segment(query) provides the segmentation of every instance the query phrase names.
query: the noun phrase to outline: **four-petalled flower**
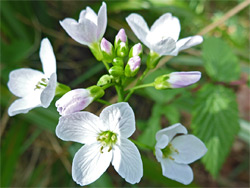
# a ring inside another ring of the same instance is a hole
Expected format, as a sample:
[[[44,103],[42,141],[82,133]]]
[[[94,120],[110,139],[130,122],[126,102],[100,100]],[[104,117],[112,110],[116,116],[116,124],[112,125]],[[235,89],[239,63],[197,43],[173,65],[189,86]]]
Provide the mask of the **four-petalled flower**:
[[[128,182],[132,184],[140,182],[143,172],[142,162],[140,154],[136,146],[128,139],[135,131],[135,119],[133,109],[126,103],[122,102],[111,105],[105,108],[101,113],[99,117],[89,112],[76,112],[76,113],[60,117],[58,125],[56,129],[56,135],[63,140],[68,141],[73,141],[85,144],[74,156],[72,168],[72,176],[75,182],[82,186],[90,184],[99,178],[106,170],[111,163],[120,176],[124,178]]]

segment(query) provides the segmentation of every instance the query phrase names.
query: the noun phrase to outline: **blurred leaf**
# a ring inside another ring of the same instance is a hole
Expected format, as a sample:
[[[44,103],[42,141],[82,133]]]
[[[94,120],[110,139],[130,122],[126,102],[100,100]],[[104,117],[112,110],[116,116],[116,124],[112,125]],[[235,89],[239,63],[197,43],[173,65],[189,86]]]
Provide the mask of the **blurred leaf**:
[[[250,123],[242,119],[240,121],[240,130],[238,134],[239,137],[243,140],[250,145]]]
[[[180,114],[177,107],[173,105],[167,105],[162,108],[162,112],[166,117],[169,121],[169,122],[171,125],[179,122],[180,120]]]
[[[210,37],[206,38],[203,44],[203,53],[204,65],[208,75],[214,80],[217,81],[228,82],[239,79],[240,73],[240,68],[239,63],[237,58],[234,54],[231,48],[222,40],[218,38]]]
[[[217,176],[219,171],[223,164],[230,150],[235,137],[239,129],[238,114],[238,109],[235,94],[231,90],[220,85],[215,86],[210,84],[205,86],[199,91],[195,106],[194,106],[192,123],[191,127],[193,128],[194,134],[198,136],[206,144],[208,151],[201,161],[205,164],[207,170],[215,177]]]

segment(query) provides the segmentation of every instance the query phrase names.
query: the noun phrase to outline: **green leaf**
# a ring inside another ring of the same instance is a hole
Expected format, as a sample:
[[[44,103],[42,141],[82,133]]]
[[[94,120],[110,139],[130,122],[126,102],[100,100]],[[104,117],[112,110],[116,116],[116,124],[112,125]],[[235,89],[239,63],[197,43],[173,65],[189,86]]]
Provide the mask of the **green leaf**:
[[[218,38],[211,37],[207,38],[206,38],[203,44],[203,53],[204,65],[207,73],[213,80],[217,81],[228,82],[239,79],[240,73],[240,68],[238,60],[236,56],[227,44],[222,40]]]
[[[194,106],[192,123],[191,127],[193,128],[194,134],[202,140],[207,145],[208,151],[201,161],[205,164],[207,170],[215,177],[218,175],[219,171],[223,164],[230,150],[235,137],[239,129],[238,109],[235,95],[232,90],[220,85],[215,86],[210,84],[205,86],[198,92],[198,96]]]

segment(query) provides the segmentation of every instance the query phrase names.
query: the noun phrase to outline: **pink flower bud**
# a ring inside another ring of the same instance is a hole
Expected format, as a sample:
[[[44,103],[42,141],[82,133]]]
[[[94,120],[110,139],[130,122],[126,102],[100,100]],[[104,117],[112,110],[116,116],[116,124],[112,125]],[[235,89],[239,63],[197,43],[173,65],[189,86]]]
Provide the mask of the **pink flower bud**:
[[[104,38],[102,38],[101,43],[101,50],[107,53],[108,54],[110,54],[112,51],[112,45],[109,41]]]
[[[135,56],[140,56],[140,55],[142,52],[142,46],[139,42],[138,44],[134,45],[132,49],[132,54],[133,58]]]
[[[130,58],[128,62],[129,68],[130,66],[131,71],[133,71],[140,67],[141,63],[141,58],[139,56],[135,56],[135,57]]]
[[[188,72],[173,72],[169,74],[169,79],[167,81],[171,86],[173,88],[180,88],[188,86],[193,84],[199,81],[201,77],[201,72],[197,71],[192,71]]]
[[[87,107],[93,100],[93,98],[91,95],[89,90],[85,89],[76,89],[68,92],[64,95],[58,100],[57,100],[56,104],[55,104],[60,115],[64,116],[65,115],[80,111]]]
[[[120,41],[126,43],[127,39],[127,36],[124,29],[122,27],[122,30],[121,28],[116,36],[116,41],[117,43],[119,39]]]

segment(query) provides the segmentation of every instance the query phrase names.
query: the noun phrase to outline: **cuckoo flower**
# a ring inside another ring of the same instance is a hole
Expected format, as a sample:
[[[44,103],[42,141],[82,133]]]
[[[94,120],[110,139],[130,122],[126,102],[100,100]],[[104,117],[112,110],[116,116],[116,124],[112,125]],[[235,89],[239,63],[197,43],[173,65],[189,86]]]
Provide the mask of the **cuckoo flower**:
[[[98,15],[89,7],[86,8],[86,10],[81,10],[78,22],[75,20],[71,18],[66,18],[62,21],[60,21],[60,24],[69,35],[71,37],[76,41],[84,45],[90,46],[100,41],[104,34],[106,29],[107,23],[107,12],[106,5],[103,1],[102,5],[99,10]]]
[[[174,180],[182,183],[186,185],[191,183],[193,179],[193,173],[191,168],[188,164],[192,163],[202,157],[207,151],[207,149],[203,142],[195,136],[187,134],[187,131],[185,127],[179,123],[163,129],[157,132],[156,137],[157,143],[155,147],[155,152],[157,160],[161,163],[162,170],[163,176],[167,177]]]
[[[126,20],[133,31],[138,38],[140,40],[152,51],[160,55],[160,56],[165,55],[171,55],[176,56],[179,51],[186,49],[199,44],[203,41],[202,37],[197,35],[195,36],[184,38],[178,41],[180,30],[180,24],[178,18],[174,17],[171,13],[166,13],[156,20],[150,29],[149,29],[147,24],[143,18],[143,17],[138,14],[132,13],[126,19]]]
[[[28,68],[23,68],[15,70],[10,72],[8,85],[9,90],[16,96],[21,98],[14,101],[9,108],[8,111],[9,116],[13,116],[22,113],[26,113],[32,109],[36,107],[41,107],[47,108],[50,104],[54,97],[57,84],[56,67],[56,60],[54,55],[52,46],[47,38],[46,38],[41,41],[40,53],[40,57],[42,64],[43,68],[43,72],[42,72]]]
[[[99,117],[89,112],[78,112],[68,115],[60,117],[56,130],[56,135],[63,140],[68,141],[75,141],[84,144],[74,156],[72,167],[72,176],[75,182],[82,186],[87,185],[95,181],[104,173],[111,163],[120,176],[124,178],[128,182],[132,184],[139,182],[142,176],[143,172],[142,162],[140,154],[136,146],[128,139],[135,131],[135,119],[133,111],[127,103],[122,102],[108,106],[101,113]]]

